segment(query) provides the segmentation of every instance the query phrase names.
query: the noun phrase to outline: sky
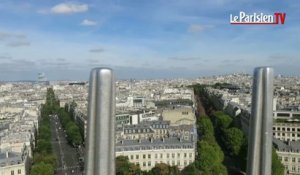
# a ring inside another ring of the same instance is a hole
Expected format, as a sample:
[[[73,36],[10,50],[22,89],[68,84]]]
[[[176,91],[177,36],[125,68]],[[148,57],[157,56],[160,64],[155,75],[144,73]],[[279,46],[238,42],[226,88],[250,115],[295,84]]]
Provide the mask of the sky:
[[[104,0],[92,1],[88,0],[74,1],[43,0],[0,0],[0,81],[14,80],[37,80],[38,73],[45,73],[48,80],[87,80],[91,69],[97,67],[112,67],[118,79],[193,78],[203,76],[237,73],[252,73],[254,68],[260,66],[273,66],[276,74],[291,75],[300,75],[300,0],[241,0],[237,1],[231,0]],[[255,13],[273,14],[278,11],[286,13],[285,25],[230,25],[230,14],[237,15],[242,11],[248,14]]]

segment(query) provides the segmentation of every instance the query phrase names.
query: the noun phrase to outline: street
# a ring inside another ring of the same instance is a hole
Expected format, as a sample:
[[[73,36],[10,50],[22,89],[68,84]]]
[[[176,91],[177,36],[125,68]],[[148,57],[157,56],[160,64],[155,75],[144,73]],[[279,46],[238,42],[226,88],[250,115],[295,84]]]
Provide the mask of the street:
[[[80,171],[79,162],[79,157],[77,149],[69,145],[67,139],[66,140],[66,135],[58,117],[58,116],[54,115],[50,118],[51,122],[51,134],[52,138],[51,140],[53,151],[55,154],[57,158],[57,169],[55,170],[55,174],[58,175],[82,175],[83,173],[84,172]]]

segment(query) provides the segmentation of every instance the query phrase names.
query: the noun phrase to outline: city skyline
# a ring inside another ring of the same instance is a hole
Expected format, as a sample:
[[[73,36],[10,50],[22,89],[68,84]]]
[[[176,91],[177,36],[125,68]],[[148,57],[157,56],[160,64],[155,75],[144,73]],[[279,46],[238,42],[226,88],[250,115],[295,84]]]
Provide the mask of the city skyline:
[[[87,80],[91,69],[102,66],[114,68],[118,79],[124,79],[135,78],[139,79],[160,78],[191,78],[209,75],[217,75],[238,72],[244,72],[252,74],[254,67],[263,66],[274,66],[276,74],[291,75],[300,75],[298,67],[300,63],[299,54],[300,29],[298,8],[300,3],[296,1],[242,1],[238,2],[222,0],[199,2],[195,0],[181,1],[164,1],[160,0],[146,1],[102,1],[98,2],[88,1],[49,1],[37,2],[32,0],[26,1],[13,0],[0,3],[0,80],[36,80],[39,72],[44,72],[49,80]],[[286,20],[284,25],[252,25],[238,26],[230,25],[230,14],[237,14],[241,11],[252,13],[261,13],[272,14],[276,12],[286,12]]]

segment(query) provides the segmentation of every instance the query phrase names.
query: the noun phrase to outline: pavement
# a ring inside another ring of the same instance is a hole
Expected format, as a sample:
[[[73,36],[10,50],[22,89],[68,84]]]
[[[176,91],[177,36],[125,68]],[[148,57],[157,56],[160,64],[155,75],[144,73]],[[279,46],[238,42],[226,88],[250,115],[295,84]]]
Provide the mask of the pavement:
[[[75,148],[69,144],[66,138],[66,135],[57,115],[53,115],[50,119],[51,123],[52,147],[55,154],[57,158],[57,168],[55,171],[55,175],[83,175],[83,173],[80,169],[79,162],[79,153],[78,148]]]

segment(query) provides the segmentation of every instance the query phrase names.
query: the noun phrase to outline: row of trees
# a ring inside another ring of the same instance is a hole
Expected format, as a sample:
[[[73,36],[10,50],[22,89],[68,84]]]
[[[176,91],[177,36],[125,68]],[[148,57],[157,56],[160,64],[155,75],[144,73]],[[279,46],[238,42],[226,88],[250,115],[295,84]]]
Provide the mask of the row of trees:
[[[215,130],[218,134],[217,133],[218,137],[217,139],[224,149],[225,154],[228,155],[231,160],[233,160],[236,166],[243,171],[247,170],[246,169],[247,147],[247,139],[242,130],[234,126],[233,118],[221,111],[218,111],[213,113],[211,117],[215,128]]]
[[[59,100],[55,98],[54,91],[50,87],[47,91],[46,99],[46,103],[41,105],[41,110],[40,108],[41,115],[39,121],[39,125],[36,145],[33,156],[33,165],[31,170],[30,175],[53,175],[57,164],[56,157],[53,152],[52,150],[51,139],[50,115],[54,114],[59,107]]]
[[[224,161],[224,154],[222,150],[216,141],[215,136],[214,128],[212,123],[209,117],[205,116],[200,116],[197,121],[198,133],[200,140],[197,144],[197,148],[198,156],[196,157],[195,164],[196,171],[199,170],[204,175],[211,175],[215,174],[222,175],[228,175],[227,170],[225,166],[221,163]]]
[[[116,175],[159,175],[192,175],[190,174],[185,174],[184,171],[180,172],[177,166],[171,166],[164,163],[159,163],[154,166],[150,171],[141,171],[140,167],[139,166],[129,162],[128,157],[124,156],[118,156],[116,159]]]
[[[248,140],[247,138],[239,127],[240,127],[239,121],[239,117],[237,118],[232,118],[231,116],[227,115],[223,112],[219,111],[215,112],[216,110],[215,103],[214,105],[213,100],[206,89],[207,85],[195,85],[194,90],[195,94],[199,96],[213,124],[214,130],[216,132],[217,138],[216,136],[217,141],[222,147],[225,154],[229,159],[235,162],[232,162],[237,168],[243,170],[241,171],[246,171],[247,159]],[[273,149],[272,158],[272,175],[279,175],[284,174],[284,168],[277,156],[275,149]]]
[[[67,139],[69,143],[75,146],[75,145],[79,145],[82,144],[83,141],[81,133],[79,128],[74,121],[74,117],[73,119],[72,114],[74,112],[67,112],[64,108],[60,108],[58,112],[58,115],[62,125],[65,130],[67,135]]]

